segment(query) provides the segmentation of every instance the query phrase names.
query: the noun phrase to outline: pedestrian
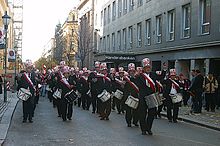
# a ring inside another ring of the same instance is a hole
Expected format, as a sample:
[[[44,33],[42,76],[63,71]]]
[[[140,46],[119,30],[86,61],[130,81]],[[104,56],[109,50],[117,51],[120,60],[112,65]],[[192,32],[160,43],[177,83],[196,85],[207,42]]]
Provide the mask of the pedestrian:
[[[203,86],[205,93],[206,109],[208,112],[211,108],[211,112],[215,112],[215,107],[216,103],[215,102],[215,98],[216,92],[218,88],[218,83],[217,79],[213,76],[213,73],[209,72],[207,76],[205,78],[203,84]]]
[[[192,100],[193,104],[192,106],[193,108],[193,112],[197,114],[202,112],[202,100],[203,86],[203,82],[204,78],[201,73],[200,70],[196,69],[198,70],[195,70],[195,78],[194,76],[192,83],[191,81],[191,85],[189,89],[189,90],[192,96]]]
[[[148,133],[149,135],[153,135],[153,132],[151,131],[154,119],[155,115],[156,117],[157,108],[157,104],[153,105],[154,104],[150,105],[149,101],[149,99],[153,99],[150,97],[153,97],[156,92],[156,85],[155,87],[156,80],[160,81],[161,80],[165,77],[166,72],[163,70],[161,76],[157,76],[156,73],[151,71],[152,67],[151,62],[149,58],[145,58],[142,60],[143,70],[141,74],[137,77],[136,82],[139,89],[139,112],[140,128],[141,126],[142,135],[146,135]],[[147,118],[146,120],[146,116],[147,114]]]

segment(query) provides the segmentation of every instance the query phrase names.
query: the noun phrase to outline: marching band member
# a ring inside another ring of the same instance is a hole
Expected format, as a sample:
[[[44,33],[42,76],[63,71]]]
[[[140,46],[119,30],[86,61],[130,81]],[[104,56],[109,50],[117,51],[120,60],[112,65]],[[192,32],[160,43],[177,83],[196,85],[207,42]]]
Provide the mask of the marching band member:
[[[88,79],[88,75],[89,75],[88,71],[86,67],[84,67],[83,70],[83,74],[80,79],[79,84],[80,88],[79,91],[81,94],[81,98],[82,106],[83,110],[89,110],[90,105],[91,103],[89,95],[88,95],[90,91]]]
[[[115,93],[116,89],[116,81],[115,80],[116,76],[116,72],[115,68],[110,68],[110,73],[111,85],[112,93]],[[112,110],[115,110],[116,101],[114,100],[116,100],[114,96],[113,98],[112,103]]]
[[[92,109],[92,113],[95,113],[96,112],[97,104],[97,100],[98,92],[97,94],[98,90],[97,92],[98,88],[98,84],[97,73],[99,73],[100,69],[100,62],[96,61],[95,64],[95,71],[91,72],[89,75],[88,79],[90,84],[91,92],[91,97]]]
[[[101,63],[100,68],[101,74],[97,75],[99,76],[99,83],[98,94],[100,94],[105,90],[110,93],[111,93],[111,79],[110,79],[107,71],[107,67],[106,63]],[[101,99],[98,99],[100,103],[100,113],[101,119],[99,120],[109,120],[109,116],[111,112],[111,99],[107,100],[109,101],[103,102],[99,100]]]
[[[149,135],[152,135],[153,134],[151,130],[154,118],[156,114],[157,107],[156,106],[151,108],[152,107],[147,106],[147,104],[149,105],[146,101],[146,98],[148,98],[147,100],[149,100],[150,95],[151,96],[156,92],[156,88],[155,84],[156,80],[160,80],[161,79],[159,75],[158,77],[156,74],[157,73],[151,72],[152,67],[151,62],[149,58],[144,58],[142,61],[143,69],[143,73],[140,74],[137,78],[137,85],[139,89],[139,115],[140,125],[142,133],[142,135],[146,135],[146,131]],[[165,76],[165,71],[162,72],[162,77]],[[146,121],[146,116],[148,112],[147,120]]]
[[[183,103],[185,107],[187,104],[188,99],[189,101],[190,95],[188,91],[189,88],[191,83],[190,80],[185,77],[184,76],[181,72],[179,75],[179,82],[181,85],[182,86],[180,90],[182,90],[180,92],[182,93],[183,97]]]
[[[51,77],[52,72],[49,68],[48,73],[46,77],[46,82],[47,84],[46,89],[49,100],[51,103],[53,100],[53,96],[51,88],[52,84],[52,75]]]
[[[156,80],[156,84],[158,92],[158,94],[163,94],[163,86],[160,81]],[[158,114],[154,117],[157,118],[157,115],[160,119],[161,117],[161,112],[164,105],[164,102],[163,104],[158,106],[157,113]],[[156,71],[156,74],[159,76],[161,76],[162,71],[161,73],[161,71]]]
[[[128,66],[128,71],[129,75],[124,77],[125,81],[126,81],[124,91],[124,96],[126,100],[130,94],[133,98],[138,98],[139,90],[139,89],[135,83],[136,82],[135,79],[136,81],[135,73],[136,75],[135,64],[133,63],[129,63]],[[133,118],[133,123],[135,126],[139,126],[138,123],[138,108],[136,109],[134,109],[130,107],[127,104],[126,107],[126,112],[125,117],[127,124],[128,127],[131,127],[132,120]]]
[[[28,60],[25,65],[26,65],[26,71],[23,71],[21,78],[18,83],[18,91],[21,88],[29,89],[31,94],[33,94],[25,101],[23,101],[23,123],[27,123],[27,118],[31,124],[33,122],[32,118],[34,114],[34,99],[35,91],[35,87],[31,79],[31,73],[33,65],[31,61]]]
[[[172,99],[172,95],[173,96],[180,92],[180,86],[178,80],[176,80],[176,70],[174,69],[170,69],[170,77],[164,81],[164,96],[166,99],[165,104],[166,102],[167,110],[167,117],[170,123],[171,122],[177,123],[177,122],[179,107],[181,103],[181,101],[176,103],[173,103]],[[173,110],[173,115],[172,112],[172,108]]]
[[[61,110],[63,122],[64,121],[68,120],[66,119],[71,120],[72,116],[73,108],[73,103],[67,103],[67,101],[65,99],[65,95],[69,92],[70,92],[73,87],[73,86],[69,84],[68,80],[69,76],[69,68],[68,66],[64,66],[63,70],[63,74],[64,76],[60,81],[60,89],[62,90],[61,97]]]
[[[136,70],[136,76],[139,76],[142,72],[143,68],[142,67],[138,67],[136,68],[137,72]]]
[[[82,103],[82,98],[81,89],[82,91],[81,84],[81,77],[83,76],[83,72],[84,71],[80,70],[81,71],[77,70],[79,68],[76,68],[76,73],[77,81],[76,87],[77,91],[81,94],[80,98],[79,96],[77,100],[78,107],[80,107]]]
[[[121,93],[122,91],[122,95],[124,92],[124,87],[125,83],[124,78],[124,69],[123,67],[119,67],[119,73],[118,71],[119,76],[115,78],[116,84],[116,93],[118,89]],[[116,107],[119,115],[120,113],[121,115],[121,111],[123,114],[125,109],[124,108],[125,106],[123,100],[124,102],[124,97],[124,96],[120,98],[122,99],[119,99],[115,97]]]

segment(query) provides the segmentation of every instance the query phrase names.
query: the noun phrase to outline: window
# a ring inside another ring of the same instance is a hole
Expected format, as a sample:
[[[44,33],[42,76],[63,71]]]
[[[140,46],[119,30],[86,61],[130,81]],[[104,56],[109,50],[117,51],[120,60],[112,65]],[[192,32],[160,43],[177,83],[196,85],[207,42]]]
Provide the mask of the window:
[[[210,30],[210,25],[211,9],[211,4],[210,0],[200,0],[200,28],[201,34],[209,34]]]
[[[108,17],[108,23],[110,23],[110,15],[111,11],[110,13],[111,8],[109,4],[108,9],[108,15],[107,13]]]
[[[106,52],[106,39],[107,38],[103,37],[103,52]]]
[[[118,50],[121,50],[121,33],[120,29],[117,33],[117,40]]]
[[[122,11],[122,0],[118,0],[118,17],[121,17]]]
[[[105,52],[110,52],[110,37],[111,36],[107,35],[107,51]]]
[[[112,21],[114,21],[116,17],[116,2],[114,1],[112,5]]]
[[[101,22],[100,24],[102,27],[103,23],[103,11],[101,11],[101,21],[100,19]]]
[[[133,48],[132,47],[133,39],[133,27],[131,25],[128,29],[128,37],[129,45],[129,49]]]
[[[115,33],[112,33],[112,50],[114,53],[115,49]]]
[[[123,31],[123,50],[126,50],[126,39],[127,35],[126,28],[124,28]]]
[[[173,41],[174,40],[175,32],[175,12],[176,11],[172,10],[168,12],[168,39],[169,41]]]
[[[127,0],[123,0],[123,9],[125,15],[127,12]]]
[[[142,41],[142,28],[141,23],[138,23],[137,26],[137,47],[141,47],[142,43],[141,45]]]
[[[106,7],[104,10],[104,25],[106,25],[106,19],[107,21],[106,16]]]
[[[134,0],[129,0],[129,11],[132,11],[134,8]]]
[[[190,4],[186,4],[188,5],[184,5],[182,8],[182,32],[183,38],[189,38],[190,36],[191,22],[191,8]]]
[[[138,0],[138,6],[142,6],[143,4],[143,0]]]
[[[162,41],[162,15],[160,15],[156,17],[156,34],[157,40],[156,41],[157,43],[161,43]]]
[[[149,19],[145,21],[145,37],[146,41],[145,39],[145,45],[151,45],[151,19]]]

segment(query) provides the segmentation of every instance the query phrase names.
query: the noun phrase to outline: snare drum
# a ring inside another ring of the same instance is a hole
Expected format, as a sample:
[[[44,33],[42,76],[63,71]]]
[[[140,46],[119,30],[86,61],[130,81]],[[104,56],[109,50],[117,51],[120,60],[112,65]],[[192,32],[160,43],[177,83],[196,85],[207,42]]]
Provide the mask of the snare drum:
[[[158,102],[156,98],[156,95],[154,94],[152,94],[145,97],[145,99],[146,103],[148,107],[148,109],[155,108],[159,107],[158,106]]]
[[[115,97],[120,100],[123,98],[123,92],[117,89],[115,93],[114,94]]]
[[[105,90],[104,89],[102,93],[98,95],[98,98],[103,102],[104,102],[108,101],[111,97],[110,93],[109,93]]]
[[[158,104],[158,106],[162,105],[163,104],[163,100],[164,100],[163,94],[155,93],[155,96],[157,100]]]
[[[177,103],[181,102],[183,98],[181,93],[176,93],[178,94],[170,95],[170,96],[172,100],[172,103]]]
[[[139,103],[139,99],[137,98],[135,98],[132,96],[130,94],[125,102],[125,104],[134,109],[137,109]]]
[[[32,95],[29,90],[24,88],[20,88],[17,94],[17,97],[22,100],[25,101],[27,101]]]

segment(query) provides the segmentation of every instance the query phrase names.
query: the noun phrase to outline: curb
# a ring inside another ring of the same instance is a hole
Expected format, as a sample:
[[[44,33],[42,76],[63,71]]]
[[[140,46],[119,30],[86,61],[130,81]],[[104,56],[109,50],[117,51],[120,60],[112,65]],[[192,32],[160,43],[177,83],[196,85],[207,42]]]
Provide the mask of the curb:
[[[13,115],[19,100],[16,96],[13,96],[5,111],[0,123],[0,145],[3,146],[4,142],[8,132],[8,130],[10,126]]]
[[[220,131],[220,127],[209,125],[205,123],[195,120],[193,120],[188,118],[182,117],[184,116],[180,116],[179,115],[178,120],[193,124],[194,124],[204,127],[208,128],[213,130]],[[163,113],[161,113],[162,116],[167,117],[167,114]]]

